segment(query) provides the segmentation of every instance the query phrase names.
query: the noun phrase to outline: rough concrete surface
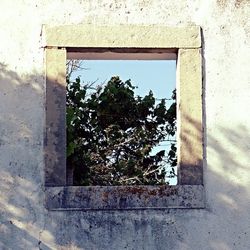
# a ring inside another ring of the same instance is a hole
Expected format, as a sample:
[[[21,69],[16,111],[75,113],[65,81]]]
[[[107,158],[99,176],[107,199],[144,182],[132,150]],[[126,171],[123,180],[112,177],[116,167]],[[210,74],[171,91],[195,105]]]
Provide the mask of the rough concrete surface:
[[[249,39],[250,30],[249,21],[250,4],[248,0],[213,0],[209,1],[197,0],[127,0],[64,0],[11,1],[1,0],[0,32],[1,41],[0,58],[0,249],[82,249],[86,250],[105,249],[186,250],[248,250],[250,245],[250,149],[249,145],[250,137],[249,95],[250,91],[249,62],[250,58]],[[131,210],[121,211],[47,211],[45,205],[43,141],[45,122],[45,74],[43,60],[44,55],[41,33],[43,24],[49,25],[84,24],[92,24],[106,26],[132,24],[144,25],[177,26],[197,25],[202,27],[203,65],[204,142],[204,177],[206,197],[206,209]]]

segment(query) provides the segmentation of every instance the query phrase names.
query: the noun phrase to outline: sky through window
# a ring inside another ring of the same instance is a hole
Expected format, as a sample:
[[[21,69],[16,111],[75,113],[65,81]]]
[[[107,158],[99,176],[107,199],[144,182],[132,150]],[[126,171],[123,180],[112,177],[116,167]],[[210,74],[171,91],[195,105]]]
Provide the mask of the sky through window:
[[[176,87],[176,60],[82,60],[81,65],[83,69],[72,72],[71,79],[75,79],[79,75],[83,84],[90,84],[94,82],[94,86],[106,84],[110,80],[112,76],[119,76],[122,81],[131,80],[132,85],[136,86],[135,93],[137,95],[144,96],[148,94],[151,89],[157,100],[165,99],[168,106],[174,101],[171,100],[172,92]],[[152,153],[161,150],[169,150],[171,142],[166,141],[162,143],[154,149]],[[171,185],[177,185],[177,178],[172,178],[168,180]],[[174,137],[169,139],[175,139]]]

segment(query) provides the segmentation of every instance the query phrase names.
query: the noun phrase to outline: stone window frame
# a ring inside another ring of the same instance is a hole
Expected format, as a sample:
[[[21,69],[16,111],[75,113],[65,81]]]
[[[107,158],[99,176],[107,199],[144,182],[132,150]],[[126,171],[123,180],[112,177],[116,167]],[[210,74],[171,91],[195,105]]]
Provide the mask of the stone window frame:
[[[50,210],[91,210],[132,209],[204,208],[205,202],[203,180],[203,138],[202,107],[202,77],[201,30],[199,26],[177,27],[151,26],[121,25],[112,27],[89,25],[67,25],[63,26],[44,26],[43,32],[45,56],[46,90],[46,111],[44,144],[45,166],[45,207]],[[67,185],[66,171],[66,124],[65,120],[66,108],[66,63],[67,55],[76,58],[83,55],[93,58],[104,58],[157,59],[161,58],[172,59],[177,56],[176,84],[177,92],[177,132],[178,182],[177,186],[71,186]]]

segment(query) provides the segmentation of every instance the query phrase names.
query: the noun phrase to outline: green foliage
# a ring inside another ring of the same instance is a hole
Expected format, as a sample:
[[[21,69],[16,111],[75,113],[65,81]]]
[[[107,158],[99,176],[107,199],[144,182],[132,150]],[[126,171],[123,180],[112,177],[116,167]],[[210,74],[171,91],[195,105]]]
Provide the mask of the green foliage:
[[[157,105],[156,100],[151,90],[145,97],[136,96],[134,92],[135,87],[131,84],[130,80],[123,82],[117,77],[112,77],[107,84],[90,92],[91,85],[81,85],[79,77],[73,82],[67,81],[67,164],[74,169],[74,185],[146,185],[165,184],[165,178],[167,174],[165,168],[166,163],[173,168],[171,172],[167,175],[171,177],[175,176],[176,156],[176,147],[174,141],[168,153],[162,150],[152,156],[152,149],[161,142],[165,141],[175,135],[176,129],[176,96],[174,90],[172,97],[173,101],[172,105],[167,109],[165,100],[161,100]]]

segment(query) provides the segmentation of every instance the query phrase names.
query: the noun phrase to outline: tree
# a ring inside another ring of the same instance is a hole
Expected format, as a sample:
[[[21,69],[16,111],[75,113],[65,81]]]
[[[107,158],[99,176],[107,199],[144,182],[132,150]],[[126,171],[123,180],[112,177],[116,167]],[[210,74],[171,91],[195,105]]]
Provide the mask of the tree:
[[[67,165],[74,170],[74,185],[144,185],[165,184],[165,180],[167,175],[171,177],[175,176],[176,156],[176,149],[175,140],[171,140],[176,131],[176,95],[174,89],[172,97],[173,102],[168,109],[163,98],[158,104],[151,90],[145,97],[136,96],[134,92],[135,86],[132,85],[130,80],[123,82],[117,77],[112,77],[106,85],[95,88],[90,84],[81,85],[79,76],[72,83],[69,76],[67,78]],[[164,149],[152,155],[152,149],[161,142],[168,140],[172,143],[168,153]],[[165,167],[167,163],[173,169],[167,174]]]

